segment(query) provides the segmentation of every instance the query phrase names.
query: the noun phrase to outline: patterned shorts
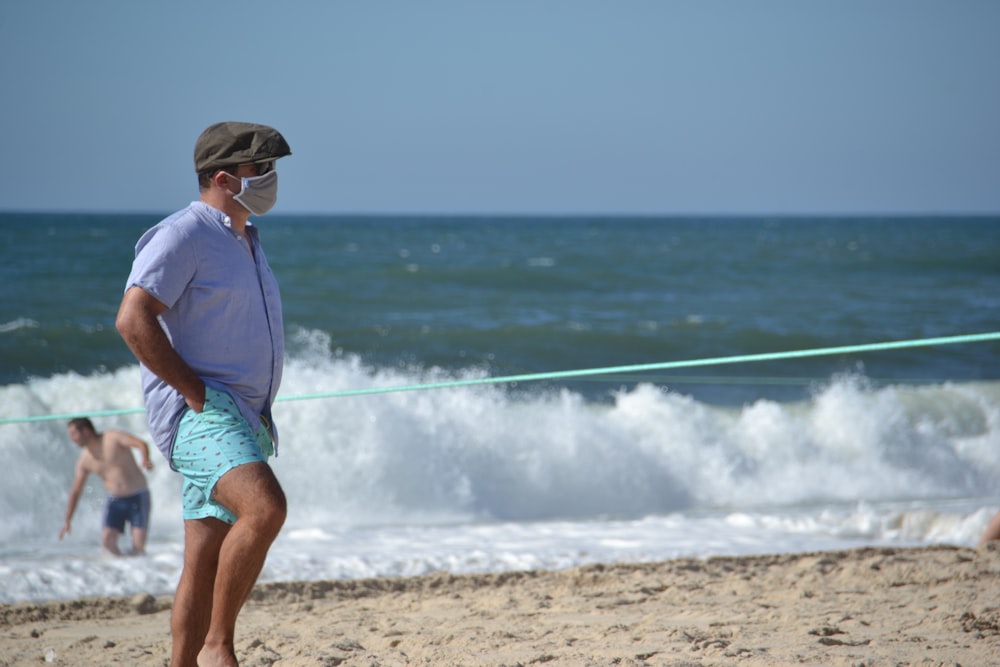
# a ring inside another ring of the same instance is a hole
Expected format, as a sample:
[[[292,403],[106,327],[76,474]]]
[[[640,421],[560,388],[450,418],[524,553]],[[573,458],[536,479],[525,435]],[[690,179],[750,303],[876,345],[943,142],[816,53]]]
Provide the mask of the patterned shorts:
[[[213,517],[232,525],[238,519],[231,511],[214,500],[212,493],[217,482],[227,472],[241,465],[254,462],[266,462],[273,451],[273,444],[267,429],[261,423],[251,428],[228,393],[207,387],[204,410],[199,414],[189,408],[182,417],[172,454],[172,464],[184,477],[182,493],[183,518],[187,520]]]

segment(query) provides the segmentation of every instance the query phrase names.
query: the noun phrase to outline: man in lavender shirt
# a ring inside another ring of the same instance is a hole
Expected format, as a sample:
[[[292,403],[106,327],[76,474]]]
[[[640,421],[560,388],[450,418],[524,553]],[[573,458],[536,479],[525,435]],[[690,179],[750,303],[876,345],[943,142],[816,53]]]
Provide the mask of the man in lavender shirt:
[[[184,562],[174,601],[171,622],[173,667],[237,667],[234,642],[236,619],[263,566],[268,550],[286,519],[286,497],[266,460],[277,451],[277,434],[270,411],[281,381],[284,347],[280,294],[249,215],[261,216],[273,206],[277,193],[276,160],[292,153],[282,135],[268,125],[226,121],[209,126],[196,141],[194,159],[201,198],[161,222],[141,236],[116,321],[118,331],[141,364],[143,390],[152,438],[172,468],[183,475]]]

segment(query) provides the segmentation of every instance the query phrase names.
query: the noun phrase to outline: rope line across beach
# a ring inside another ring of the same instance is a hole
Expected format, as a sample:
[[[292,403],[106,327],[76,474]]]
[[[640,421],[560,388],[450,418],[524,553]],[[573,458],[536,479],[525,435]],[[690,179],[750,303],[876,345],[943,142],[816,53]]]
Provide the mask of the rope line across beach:
[[[697,367],[814,357],[957,344],[1000,340],[1000,332],[981,333],[830,347],[767,353],[748,354],[654,363],[521,374],[502,376],[453,380],[438,382],[321,392],[277,397],[276,401],[291,401],[346,397],[396,392],[433,390],[475,385],[503,384],[589,377],[616,374],[629,374]],[[70,419],[84,413],[75,412],[61,414],[0,418],[0,425]],[[131,414],[143,412],[144,408],[117,409],[89,411],[84,414],[92,417]],[[772,383],[775,378],[766,378]]]

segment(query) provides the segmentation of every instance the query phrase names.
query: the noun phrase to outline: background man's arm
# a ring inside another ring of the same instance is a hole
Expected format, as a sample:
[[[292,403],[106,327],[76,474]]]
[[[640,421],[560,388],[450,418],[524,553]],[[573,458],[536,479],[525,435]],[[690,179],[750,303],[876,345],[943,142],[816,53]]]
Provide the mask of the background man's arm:
[[[153,470],[153,465],[150,459],[148,444],[141,439],[127,432],[114,430],[116,431],[110,431],[115,439],[116,444],[137,450],[140,454],[140,464],[145,470]]]
[[[71,533],[71,520],[83,491],[88,474],[88,472],[79,460],[76,466],[74,478],[70,491],[63,526],[59,534],[59,539],[62,540],[65,535]]]
[[[125,292],[116,320],[116,328],[137,359],[164,381],[175,388],[185,399],[189,407],[198,412],[202,411],[205,400],[205,384],[175,351],[157,318],[167,307],[140,287],[133,286]]]

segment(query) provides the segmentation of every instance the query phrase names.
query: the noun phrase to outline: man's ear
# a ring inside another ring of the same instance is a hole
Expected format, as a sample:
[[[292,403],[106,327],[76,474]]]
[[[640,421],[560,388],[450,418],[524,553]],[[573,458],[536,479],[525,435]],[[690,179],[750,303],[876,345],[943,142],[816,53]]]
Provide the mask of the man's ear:
[[[216,186],[224,189],[228,189],[228,185],[229,179],[231,175],[227,174],[224,170],[218,170],[212,177],[212,181]]]

